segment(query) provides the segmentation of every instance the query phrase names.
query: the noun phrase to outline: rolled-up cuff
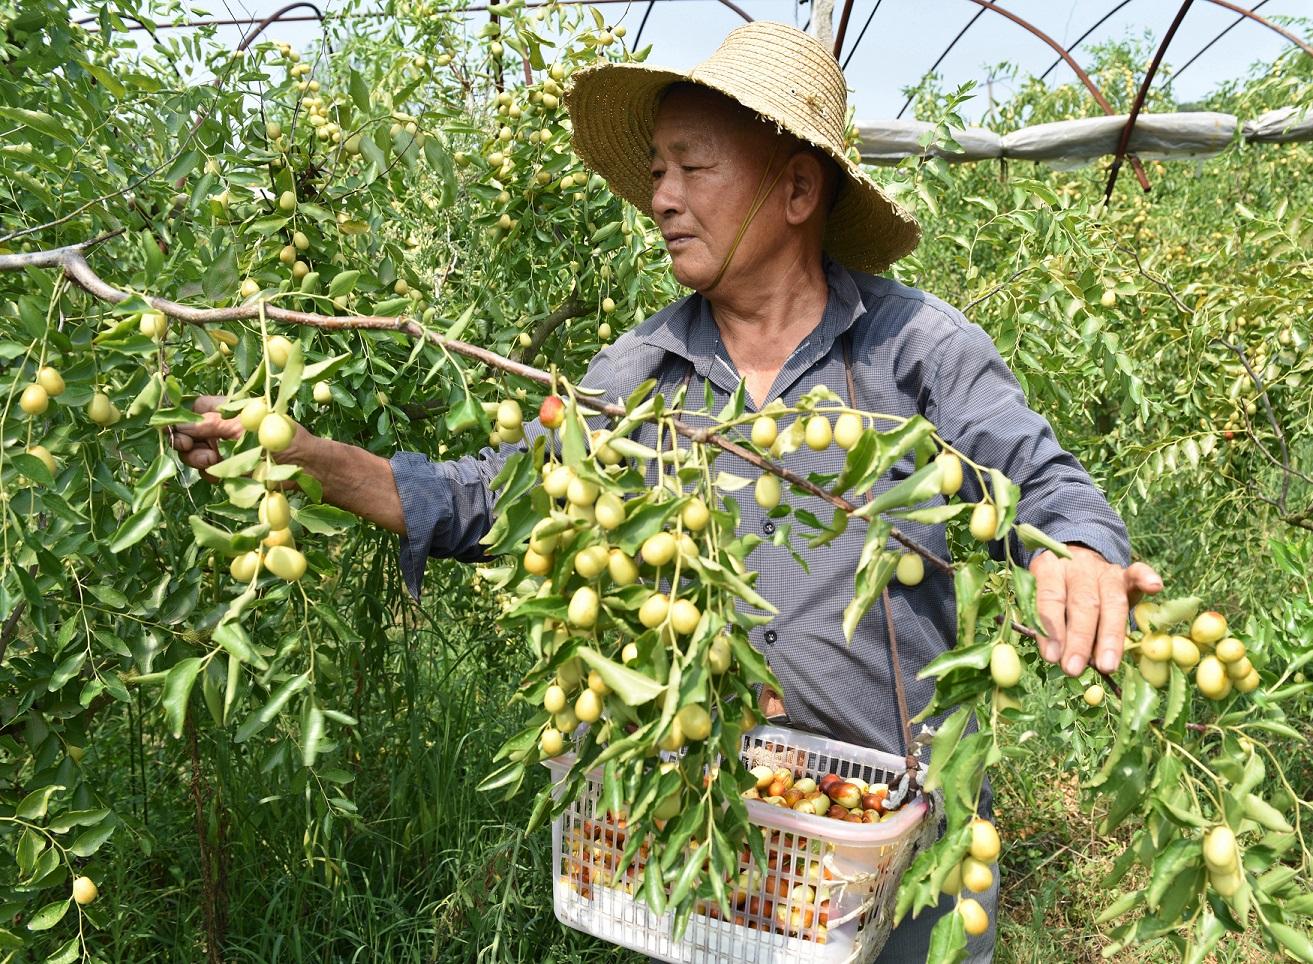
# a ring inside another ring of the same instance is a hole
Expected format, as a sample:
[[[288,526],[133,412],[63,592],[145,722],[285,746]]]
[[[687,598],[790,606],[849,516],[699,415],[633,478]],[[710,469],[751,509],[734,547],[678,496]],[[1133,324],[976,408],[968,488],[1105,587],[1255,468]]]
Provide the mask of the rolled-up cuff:
[[[400,538],[399,566],[406,585],[415,600],[420,597],[422,583],[428,558],[449,528],[454,509],[450,482],[442,476],[431,461],[418,453],[402,451],[395,454],[390,461],[407,531]]]
[[[1107,562],[1126,567],[1131,562],[1128,544],[1122,536],[1098,525],[1061,523],[1056,525],[1041,527],[1045,534],[1063,544],[1079,544],[1099,553]],[[1017,557],[1023,566],[1028,567],[1036,556],[1046,550],[1042,548],[1031,550],[1021,545],[1018,538],[1015,548]]]

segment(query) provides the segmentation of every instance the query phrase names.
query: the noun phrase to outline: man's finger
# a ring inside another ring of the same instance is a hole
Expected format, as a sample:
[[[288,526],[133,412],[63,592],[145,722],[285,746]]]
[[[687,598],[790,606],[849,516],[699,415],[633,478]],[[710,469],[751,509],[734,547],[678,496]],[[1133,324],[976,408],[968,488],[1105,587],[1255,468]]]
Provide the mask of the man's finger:
[[[1126,569],[1124,575],[1125,591],[1131,605],[1137,603],[1143,595],[1151,595],[1160,592],[1163,588],[1163,582],[1160,576],[1153,568],[1142,562],[1136,562]]]
[[[1108,566],[1099,577],[1100,608],[1097,646],[1095,660],[1096,666],[1101,672],[1112,673],[1120,662],[1124,641],[1129,607],[1123,574],[1118,567]]]
[[[192,405],[192,409],[199,414],[204,414],[217,411],[219,407],[227,401],[226,396],[216,395],[203,395],[197,397]]]
[[[1066,636],[1066,589],[1063,563],[1055,559],[1051,563],[1034,566],[1037,587],[1036,606],[1044,637],[1041,641],[1041,653],[1048,662],[1056,662],[1062,652]]]
[[[189,452],[194,448],[194,443],[191,437],[179,432],[172,432],[170,441],[174,449],[180,452],[185,453]]]
[[[211,411],[204,414],[201,422],[185,423],[174,426],[175,434],[188,436],[196,440],[232,440],[240,438],[245,431],[238,418],[225,419],[216,412]]]
[[[1084,565],[1076,564],[1067,566],[1067,609],[1066,614],[1067,634],[1063,651],[1062,664],[1063,671],[1072,676],[1078,675],[1085,669],[1091,653],[1100,614],[1099,584],[1091,569]]]

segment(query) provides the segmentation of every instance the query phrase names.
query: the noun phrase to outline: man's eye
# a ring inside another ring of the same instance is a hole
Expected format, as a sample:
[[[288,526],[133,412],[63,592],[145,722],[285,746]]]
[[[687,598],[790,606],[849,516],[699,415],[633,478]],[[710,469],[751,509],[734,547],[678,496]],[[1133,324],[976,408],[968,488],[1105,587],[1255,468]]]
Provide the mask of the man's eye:
[[[686,172],[690,172],[697,171],[703,169],[699,166],[689,165],[681,165],[681,169]]]

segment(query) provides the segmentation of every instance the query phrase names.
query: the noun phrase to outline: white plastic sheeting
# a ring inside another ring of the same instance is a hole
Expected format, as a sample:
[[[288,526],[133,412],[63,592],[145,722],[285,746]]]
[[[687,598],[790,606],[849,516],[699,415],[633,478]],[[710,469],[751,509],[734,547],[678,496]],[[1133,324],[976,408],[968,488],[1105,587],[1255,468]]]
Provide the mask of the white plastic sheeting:
[[[1245,139],[1257,142],[1285,142],[1313,140],[1313,109],[1289,107],[1268,112],[1253,120],[1242,122],[1235,115],[1213,112],[1187,112],[1138,115],[1127,151],[1147,159],[1205,158],[1221,151],[1235,138],[1238,129]],[[949,153],[936,148],[932,153],[953,162],[981,161],[1003,157],[1042,162],[1060,169],[1077,167],[1114,153],[1128,118],[1128,114],[1055,122],[1023,128],[1001,136],[984,128],[972,127],[952,132],[962,151]],[[858,122],[859,149],[866,164],[892,164],[923,152],[920,139],[934,127],[926,122],[909,120]]]
[[[921,121],[896,119],[869,124],[857,123],[860,151],[864,162],[875,164],[894,164],[909,156],[919,156],[924,149],[920,140],[934,129],[934,125]],[[931,154],[944,157],[951,162],[977,161],[1003,157],[1003,137],[985,128],[972,127],[953,131],[953,137],[963,149],[961,153],[933,149]]]
[[[1243,133],[1247,140],[1258,142],[1284,142],[1313,140],[1313,108],[1286,107],[1267,112],[1257,118],[1244,122]]]

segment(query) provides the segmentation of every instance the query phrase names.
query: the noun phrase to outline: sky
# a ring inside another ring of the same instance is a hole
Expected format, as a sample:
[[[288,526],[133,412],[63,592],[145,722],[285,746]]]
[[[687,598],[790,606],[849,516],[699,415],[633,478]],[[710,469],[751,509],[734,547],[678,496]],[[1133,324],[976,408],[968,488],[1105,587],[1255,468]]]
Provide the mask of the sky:
[[[905,105],[904,89],[922,77],[957,34],[982,8],[967,0],[854,0],[843,58],[847,59],[868,17],[875,13],[845,71],[859,122],[896,117]],[[1048,46],[1002,16],[986,10],[953,49],[938,70],[948,90],[967,80],[977,80],[981,92],[963,111],[968,120],[978,119],[989,103],[984,84],[1000,63],[1016,66],[1021,76],[1044,71],[1057,57]],[[641,37],[642,43],[654,45],[647,62],[685,69],[706,58],[742,19],[717,0],[657,0]],[[1201,97],[1224,80],[1246,75],[1258,63],[1269,62],[1291,46],[1282,36],[1248,20],[1235,27],[1174,82],[1177,99],[1187,101]],[[1066,47],[1116,5],[1117,0],[998,0],[999,4],[1043,30]],[[1078,63],[1089,64],[1091,46],[1100,42],[1149,37],[1155,42],[1166,32],[1180,5],[1173,0],[1131,0],[1072,53]],[[1195,0],[1169,49],[1165,63],[1181,66],[1238,16],[1206,0]],[[735,0],[753,17],[803,25],[811,8],[791,0]],[[1306,16],[1309,26],[1289,28],[1302,37],[1313,36],[1313,0],[1269,0],[1257,11],[1267,18]],[[212,0],[206,6],[217,16],[265,15],[284,5],[284,0]],[[612,24],[625,23],[632,43],[649,4],[637,0],[600,7]],[[317,37],[313,24],[285,24],[270,29],[262,36],[307,48]],[[1071,82],[1075,76],[1062,64],[1048,75],[1051,83]],[[1010,88],[1006,80],[994,80],[991,94],[1006,101]],[[235,44],[241,32],[235,27],[222,34]],[[835,29],[843,0],[836,0]],[[1251,9],[1257,0],[1238,0]]]

